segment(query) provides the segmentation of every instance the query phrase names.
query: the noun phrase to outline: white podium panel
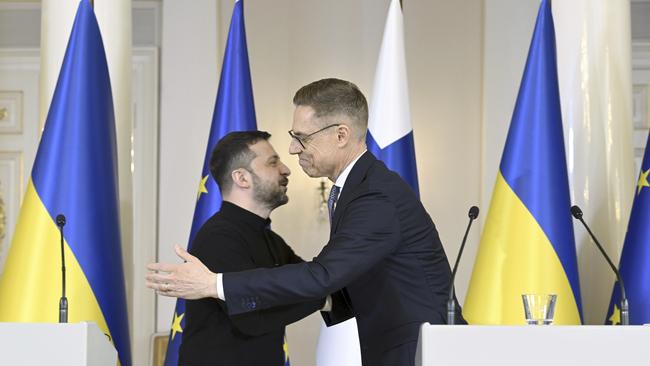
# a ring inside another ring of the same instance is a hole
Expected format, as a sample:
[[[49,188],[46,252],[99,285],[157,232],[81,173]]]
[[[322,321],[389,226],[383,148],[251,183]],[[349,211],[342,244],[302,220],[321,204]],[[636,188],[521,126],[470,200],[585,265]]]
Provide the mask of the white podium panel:
[[[421,326],[416,358],[416,366],[447,365],[480,365],[521,366],[554,365],[650,365],[650,326],[478,326],[456,325],[431,325],[426,323]]]
[[[87,366],[117,366],[117,352],[106,336],[95,323],[58,324],[54,323],[0,323],[0,364],[5,365],[27,366],[46,365]]]

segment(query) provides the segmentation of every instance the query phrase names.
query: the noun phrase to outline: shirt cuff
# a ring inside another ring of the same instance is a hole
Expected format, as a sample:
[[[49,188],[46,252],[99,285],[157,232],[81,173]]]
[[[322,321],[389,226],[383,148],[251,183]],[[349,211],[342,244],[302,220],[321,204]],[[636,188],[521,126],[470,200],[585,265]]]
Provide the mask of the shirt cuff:
[[[222,300],[224,301],[226,300],[225,297],[223,285],[223,275],[222,273],[218,273],[216,274],[217,278],[216,280],[217,282],[217,297]],[[330,307],[331,309],[331,305],[330,303]]]
[[[332,309],[332,299],[330,295],[328,295],[322,308],[321,307],[321,311],[328,312],[330,312]]]

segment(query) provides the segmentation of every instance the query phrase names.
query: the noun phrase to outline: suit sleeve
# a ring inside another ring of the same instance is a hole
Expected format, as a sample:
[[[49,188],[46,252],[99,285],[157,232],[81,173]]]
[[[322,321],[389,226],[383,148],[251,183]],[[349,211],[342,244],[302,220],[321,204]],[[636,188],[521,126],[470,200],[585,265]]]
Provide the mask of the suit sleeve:
[[[329,294],[332,304],[331,302],[332,307],[330,311],[321,311],[321,315],[327,327],[338,324],[353,317],[354,316],[346,290],[344,288],[340,290]],[[294,252],[290,246],[286,244],[282,238],[274,234],[276,240],[279,246],[279,249],[285,258],[285,263],[301,263],[305,261]]]
[[[213,232],[211,235],[198,235],[191,252],[199,259],[213,272],[224,272],[236,270],[243,270],[256,268],[256,264],[252,260],[242,243],[242,239],[232,235],[218,234]],[[295,322],[320,309],[324,302],[323,298],[313,300],[284,305],[237,315],[229,315],[233,327],[243,334],[253,336],[257,336],[280,329],[291,323]],[[224,301],[216,300],[227,315],[227,305]]]
[[[342,289],[331,294],[332,306],[331,311],[321,311],[321,315],[325,323],[329,327],[335,325],[354,317],[354,313],[352,308],[345,288]]]
[[[261,269],[232,273],[224,273],[223,279],[225,296],[228,302],[228,311],[232,314],[237,314],[287,304],[320,298],[341,289],[395,251],[400,242],[400,228],[394,203],[382,191],[368,191],[354,198],[346,205],[337,231],[316,258],[309,262],[288,265],[271,269]]]

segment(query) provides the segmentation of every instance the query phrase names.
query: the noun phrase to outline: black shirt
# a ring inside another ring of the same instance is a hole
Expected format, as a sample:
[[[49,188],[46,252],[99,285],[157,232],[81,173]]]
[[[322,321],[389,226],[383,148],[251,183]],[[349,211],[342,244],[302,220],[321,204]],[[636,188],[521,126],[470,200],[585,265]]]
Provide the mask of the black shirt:
[[[210,298],[186,301],[185,327],[182,334],[183,340],[179,355],[179,365],[235,365],[239,366],[254,365],[284,365],[284,353],[283,349],[285,326],[300,319],[321,308],[324,300],[284,306],[233,316],[227,316],[226,303],[220,300]],[[302,261],[283,240],[269,228],[270,220],[262,218],[234,204],[224,201],[220,211],[211,217],[200,229],[189,252],[200,259],[212,272],[219,273],[240,271],[263,267],[267,268]]]

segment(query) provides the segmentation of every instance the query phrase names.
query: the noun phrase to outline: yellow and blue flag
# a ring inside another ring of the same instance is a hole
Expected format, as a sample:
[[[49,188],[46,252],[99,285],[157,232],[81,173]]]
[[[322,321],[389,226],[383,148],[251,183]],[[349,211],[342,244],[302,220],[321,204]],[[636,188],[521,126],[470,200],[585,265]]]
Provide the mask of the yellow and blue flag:
[[[650,136],[649,136],[640,173],[623,249],[619,266],[620,274],[625,286],[626,295],[628,299],[630,323],[632,325],[650,324],[650,225],[650,194],[648,190],[650,186],[649,176],[650,172]],[[620,306],[621,295],[619,286],[615,283],[605,322],[613,325],[621,323]]]
[[[470,324],[525,324],[521,294],[527,293],[557,294],[554,324],[581,324],[581,301],[573,229],[570,213],[570,202],[557,74],[555,36],[550,1],[543,0],[540,7],[522,81],[502,157],[486,222],[464,306],[463,314]]]
[[[247,47],[243,9],[243,0],[239,0],[234,5],[224,57],[213,117],[200,180],[196,205],[189,240],[188,251],[201,226],[220,209],[222,201],[221,195],[217,185],[209,171],[209,162],[212,151],[219,140],[231,131],[251,131],[257,129]],[[175,308],[164,366],[176,366],[178,362],[179,352],[182,341],[182,332],[184,327],[185,305],[185,300],[178,299]]]
[[[70,322],[93,321],[111,338],[117,350],[121,366],[131,365],[128,323],[120,236],[116,137],[112,96],[106,57],[98,24],[89,0],[82,0],[79,5],[55,90],[22,205],[18,222],[0,284],[0,322],[57,322],[59,300],[61,293],[60,235],[54,218],[60,213],[67,217],[64,242],[67,270],[67,293]]]

